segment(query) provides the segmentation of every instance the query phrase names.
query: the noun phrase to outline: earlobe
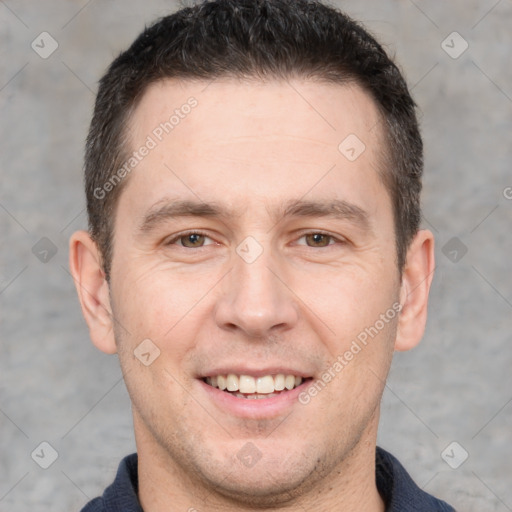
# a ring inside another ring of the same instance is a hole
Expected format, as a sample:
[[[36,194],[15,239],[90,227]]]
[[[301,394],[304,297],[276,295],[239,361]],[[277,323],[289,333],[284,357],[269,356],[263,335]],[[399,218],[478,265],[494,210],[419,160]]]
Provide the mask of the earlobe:
[[[74,280],[84,317],[88,325],[92,342],[100,350],[109,354],[117,353],[113,327],[113,320],[109,294],[109,286],[101,266],[101,257],[98,247],[87,231],[77,231],[71,236],[69,248],[69,261],[71,273]]]
[[[403,273],[400,294],[400,300],[402,307],[399,319],[395,346],[395,350],[404,351],[413,348],[420,342],[425,330],[427,315],[428,298],[433,276],[435,264],[434,249],[434,236],[429,230],[419,230],[410,245],[407,254],[407,258]]]

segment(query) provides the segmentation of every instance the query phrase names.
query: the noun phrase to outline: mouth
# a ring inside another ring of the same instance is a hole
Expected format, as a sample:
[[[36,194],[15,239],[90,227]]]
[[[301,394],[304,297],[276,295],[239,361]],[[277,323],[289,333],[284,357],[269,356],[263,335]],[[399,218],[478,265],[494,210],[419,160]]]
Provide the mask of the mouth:
[[[250,375],[229,373],[203,377],[201,380],[206,384],[239,399],[251,400],[268,399],[287,394],[295,389],[311,380],[313,377],[306,377],[290,374],[285,374],[281,373],[254,377]]]

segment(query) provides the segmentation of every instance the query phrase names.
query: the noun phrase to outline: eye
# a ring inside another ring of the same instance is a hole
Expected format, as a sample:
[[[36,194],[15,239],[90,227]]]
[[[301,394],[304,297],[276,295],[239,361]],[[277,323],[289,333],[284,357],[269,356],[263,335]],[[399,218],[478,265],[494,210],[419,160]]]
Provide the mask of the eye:
[[[183,233],[178,235],[166,242],[166,245],[176,245],[187,248],[199,248],[214,243],[212,239],[203,233],[195,231],[193,232]],[[211,243],[206,243],[208,239]]]
[[[328,247],[326,246],[333,245],[337,240],[333,236],[325,233],[319,232],[310,232],[312,233],[307,233],[301,236],[298,240],[305,239],[306,243],[305,244],[299,243],[299,245],[306,245],[310,247],[317,248]]]

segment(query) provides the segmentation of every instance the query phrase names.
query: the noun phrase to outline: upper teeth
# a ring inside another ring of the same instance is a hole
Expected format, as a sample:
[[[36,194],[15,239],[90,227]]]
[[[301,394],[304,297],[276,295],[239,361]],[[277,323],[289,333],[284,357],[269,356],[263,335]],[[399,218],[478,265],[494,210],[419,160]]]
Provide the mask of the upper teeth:
[[[258,393],[269,394],[275,391],[281,391],[285,389],[291,390],[302,383],[302,377],[291,375],[278,374],[274,376],[268,375],[256,378],[248,375],[242,375],[228,374],[209,377],[206,378],[206,382],[212,386],[224,390],[243,393]]]

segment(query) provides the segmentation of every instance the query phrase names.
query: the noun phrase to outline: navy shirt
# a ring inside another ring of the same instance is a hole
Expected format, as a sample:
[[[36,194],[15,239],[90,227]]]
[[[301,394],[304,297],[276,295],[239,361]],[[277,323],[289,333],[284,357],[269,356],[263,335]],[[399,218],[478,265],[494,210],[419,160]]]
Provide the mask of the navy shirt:
[[[456,512],[453,508],[443,501],[439,500],[423,491],[417,486],[397,459],[381,448],[377,446],[376,461],[376,481],[378,490],[386,505],[386,512]],[[81,512],[143,512],[138,499],[137,454],[131,454],[121,461],[115,480],[105,491],[102,497],[95,498],[84,507]]]

